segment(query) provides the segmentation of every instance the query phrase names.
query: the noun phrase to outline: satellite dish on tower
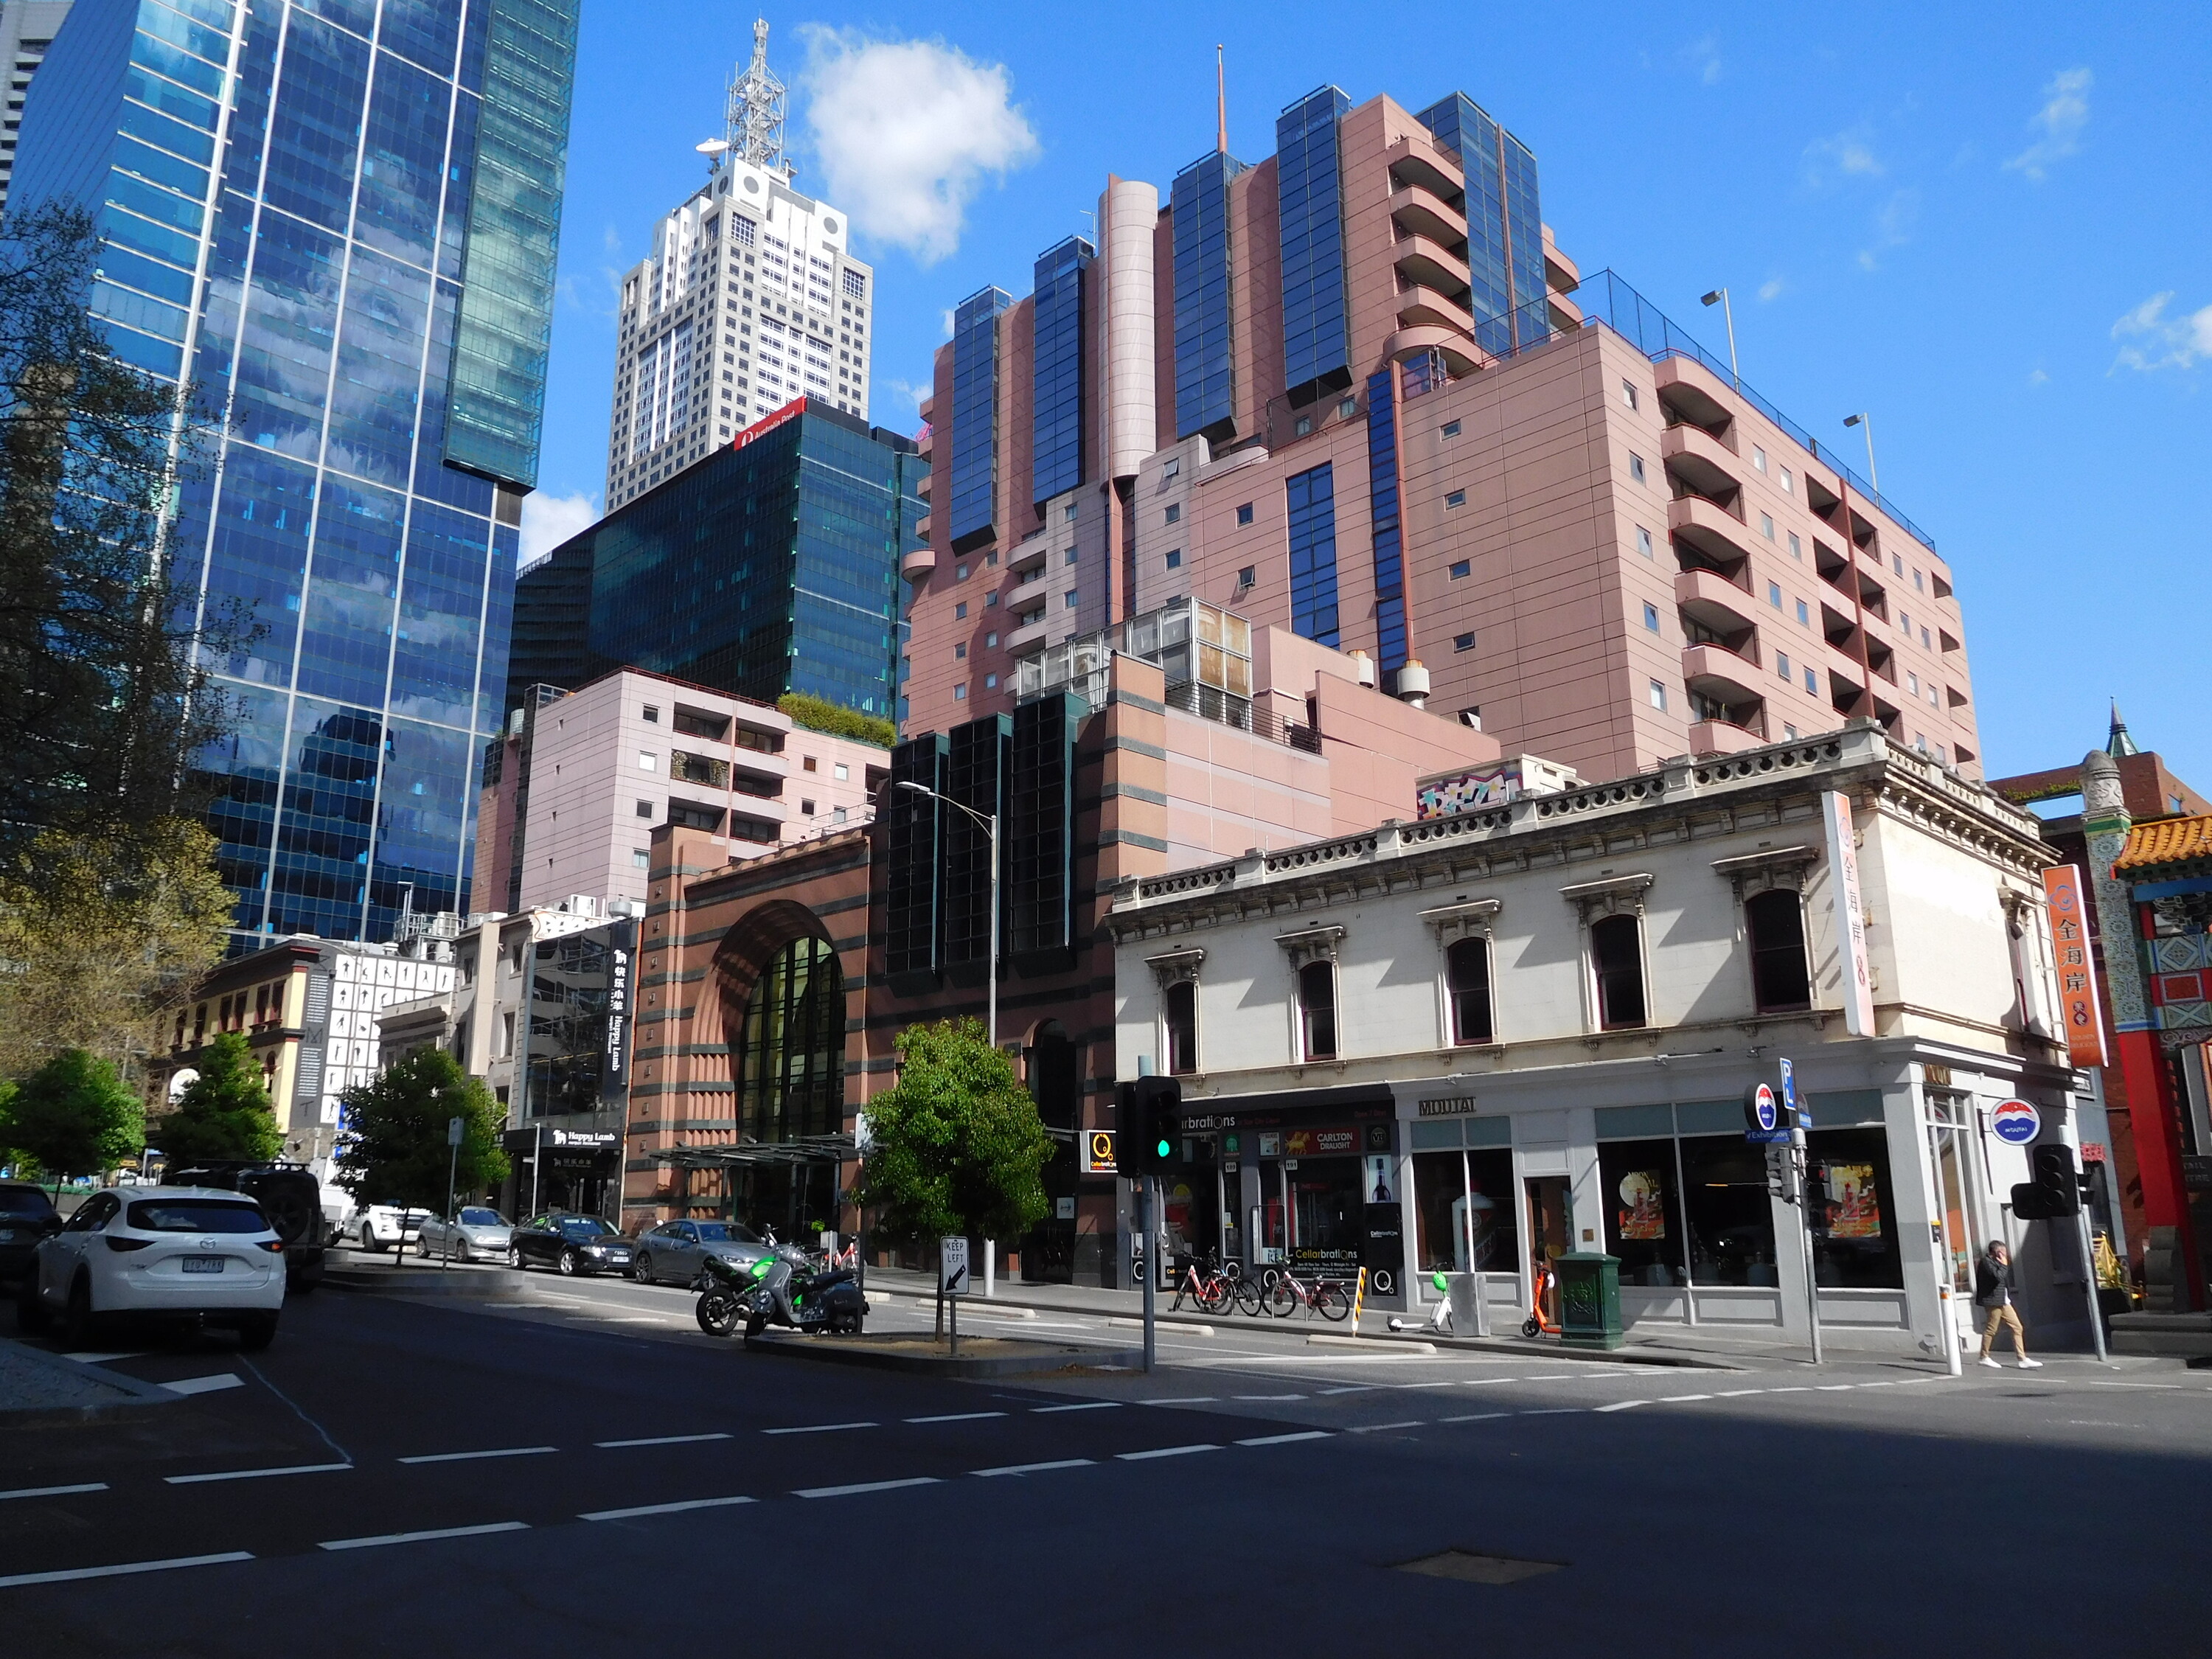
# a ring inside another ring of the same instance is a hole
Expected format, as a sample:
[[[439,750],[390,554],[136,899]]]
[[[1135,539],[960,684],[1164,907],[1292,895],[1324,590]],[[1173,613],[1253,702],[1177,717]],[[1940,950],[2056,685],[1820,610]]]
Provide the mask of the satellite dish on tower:
[[[713,138],[700,143],[695,146],[695,150],[707,159],[711,172],[720,158],[731,149],[732,146],[726,138]]]

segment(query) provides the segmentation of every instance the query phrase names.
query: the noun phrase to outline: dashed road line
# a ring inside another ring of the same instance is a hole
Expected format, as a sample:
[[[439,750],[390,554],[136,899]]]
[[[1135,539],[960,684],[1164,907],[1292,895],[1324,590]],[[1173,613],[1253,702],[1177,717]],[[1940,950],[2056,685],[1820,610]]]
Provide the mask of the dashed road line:
[[[34,1498],[104,1492],[110,1489],[106,1482],[96,1482],[12,1490],[0,1492],[0,1501],[24,1498]]]
[[[693,1443],[727,1440],[733,1437],[730,1433],[718,1431],[701,1433],[596,1442],[592,1443],[598,1449],[623,1449]]]
[[[792,1426],[762,1430],[763,1434],[768,1436],[798,1435],[873,1428],[880,1425],[873,1421],[854,1421],[842,1423]]]
[[[1218,1396],[1190,1396],[1187,1397],[1149,1398],[1138,1402],[1153,1406],[1179,1406],[1216,1402]]]
[[[907,1479],[795,1490],[793,1496],[811,1499],[858,1495],[941,1483],[938,1477],[914,1477]]]
[[[759,1501],[750,1496],[738,1495],[708,1498],[682,1500],[654,1504],[634,1506],[580,1514],[578,1518],[590,1522],[605,1522],[708,1509],[751,1504]]]
[[[560,1449],[551,1445],[495,1449],[406,1456],[396,1460],[403,1465],[422,1465],[550,1454],[556,1453]]]
[[[910,1425],[926,1425],[969,1421],[1004,1418],[1008,1415],[1005,1411],[988,1411],[908,1418],[902,1420]]]
[[[1310,1430],[1240,1439],[1236,1443],[1243,1447],[1263,1447],[1333,1437],[1332,1431]]]
[[[1353,1425],[1348,1428],[1347,1432],[1357,1434],[1364,1434],[1423,1426],[1426,1424],[1420,1420],[1403,1420],[1384,1424]]]
[[[1018,1476],[1030,1474],[1085,1467],[1094,1467],[1094,1460],[1085,1458],[1071,1458],[975,1470],[969,1473],[978,1477]]]
[[[318,1547],[326,1553],[529,1530],[528,1523],[517,1521],[392,1534],[320,1542]]]
[[[233,1372],[161,1382],[158,1386],[172,1393],[188,1396],[243,1387],[243,1380]]]
[[[1155,1449],[1116,1454],[1117,1461],[1147,1461],[1210,1451],[1221,1449],[1217,1443],[1198,1443],[1186,1445]]]
[[[1095,1401],[1030,1408],[1034,1414],[1047,1414],[1107,1408],[1117,1408],[1127,1403],[1120,1401]]]
[[[228,1552],[213,1554],[23,1574],[0,1577],[0,1589],[115,1577],[252,1560],[255,1558],[248,1552]]]
[[[1510,1417],[1516,1414],[1510,1413],[1483,1413],[1449,1416],[1437,1419],[1442,1424],[1458,1424],[1491,1420]]]
[[[164,1477],[165,1483],[183,1486],[335,1472],[350,1471],[355,1466],[350,1463],[338,1462],[267,1468]]]
[[[1650,1400],[1636,1399],[1620,1401],[1594,1408],[1595,1412],[1601,1413],[1617,1412],[1644,1406],[1655,1402]]]

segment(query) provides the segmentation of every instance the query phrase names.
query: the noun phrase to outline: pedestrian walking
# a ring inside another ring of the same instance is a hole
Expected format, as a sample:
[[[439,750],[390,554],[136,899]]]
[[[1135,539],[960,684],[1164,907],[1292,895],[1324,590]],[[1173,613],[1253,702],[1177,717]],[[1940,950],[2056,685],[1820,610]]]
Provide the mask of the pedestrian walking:
[[[1991,1241],[1976,1263],[1974,1304],[1985,1312],[1978,1364],[1996,1370],[2003,1368],[1990,1352],[2001,1325],[2008,1328],[2020,1369],[2040,1368],[2041,1363],[2027,1356],[2023,1326],[2012,1299],[2013,1278],[2008,1246],[1998,1241]]]

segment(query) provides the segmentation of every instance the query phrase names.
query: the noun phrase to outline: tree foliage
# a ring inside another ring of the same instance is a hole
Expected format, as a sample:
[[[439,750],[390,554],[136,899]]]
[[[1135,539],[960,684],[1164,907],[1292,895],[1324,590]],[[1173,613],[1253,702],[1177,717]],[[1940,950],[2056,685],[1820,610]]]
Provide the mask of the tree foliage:
[[[0,1144],[36,1164],[44,1173],[57,1179],[101,1174],[137,1154],[144,1145],[140,1101],[124,1085],[110,1061],[82,1049],[68,1049],[53,1056],[0,1102]]]
[[[484,1083],[467,1074],[444,1049],[425,1048],[403,1057],[367,1084],[348,1091],[343,1097],[348,1129],[336,1152],[337,1180],[362,1203],[398,1203],[442,1210],[446,1201],[449,1166],[448,1122],[457,1115],[465,1122],[453,1190],[463,1194],[481,1191],[506,1179],[510,1165],[499,1144],[505,1117]]]
[[[233,902],[215,868],[216,839],[198,823],[174,815],[125,830],[50,830],[0,861],[0,959],[9,969],[0,976],[0,1074],[21,1077],[61,1049],[88,1048],[124,1069],[162,1042],[161,1027],[189,996],[196,979],[219,958]]]
[[[981,1022],[969,1018],[909,1027],[897,1040],[902,1068],[896,1086],[870,1100],[866,1111],[870,1142],[854,1200],[874,1212],[874,1230],[895,1241],[918,1241],[944,1237],[1018,1237],[1048,1212],[1041,1174],[1054,1149],[1036,1106],[1006,1055],[988,1043]]]
[[[802,727],[886,749],[894,748],[897,740],[896,726],[890,720],[858,711],[810,694],[787,691],[777,699],[777,708]]]
[[[201,1050],[197,1076],[180,1094],[173,1109],[148,1125],[149,1138],[173,1170],[211,1160],[269,1160],[283,1150],[283,1135],[250,1046],[242,1034],[224,1031]]]

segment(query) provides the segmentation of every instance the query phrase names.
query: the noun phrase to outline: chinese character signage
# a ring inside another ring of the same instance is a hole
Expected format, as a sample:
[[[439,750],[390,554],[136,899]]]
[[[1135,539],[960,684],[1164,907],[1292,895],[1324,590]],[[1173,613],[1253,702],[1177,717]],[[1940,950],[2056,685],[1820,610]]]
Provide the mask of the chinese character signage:
[[[2047,902],[2059,994],[2059,1008],[2071,1063],[2078,1067],[2106,1065],[2100,1008],[2081,873],[2075,866],[2047,867],[2041,874]]]
[[[1848,1032],[1855,1036],[1875,1035],[1871,977],[1852,814],[1849,799],[1832,790],[1823,795],[1824,817],[1843,983],[1844,1009]]]
[[[600,1077],[602,1109],[624,1109],[629,1087],[629,1062],[630,1006],[635,985],[635,921],[624,921],[611,927],[607,963],[605,1024]]]

